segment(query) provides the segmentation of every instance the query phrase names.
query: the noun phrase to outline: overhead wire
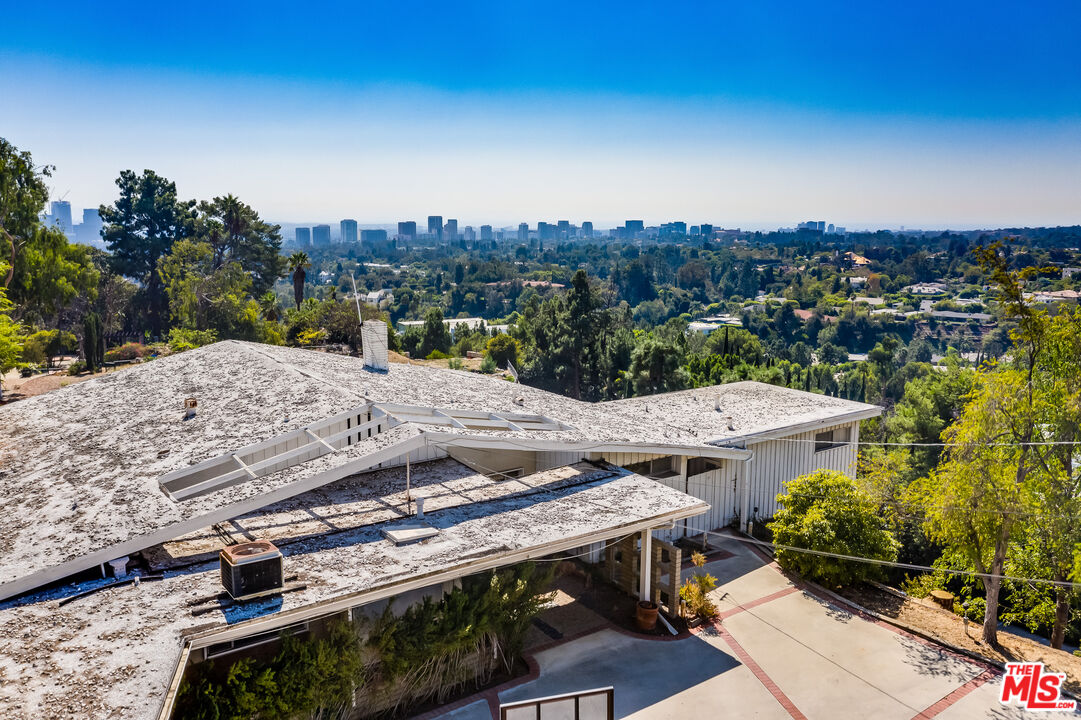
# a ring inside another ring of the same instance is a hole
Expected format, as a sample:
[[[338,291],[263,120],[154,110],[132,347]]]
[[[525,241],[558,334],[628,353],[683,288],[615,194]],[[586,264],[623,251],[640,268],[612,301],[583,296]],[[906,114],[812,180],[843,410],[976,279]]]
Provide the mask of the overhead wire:
[[[994,579],[1050,585],[1075,589],[1081,588],[1081,582],[1061,581],[1039,578],[1031,578],[1000,574],[984,573],[975,571],[945,568],[856,556],[798,547],[728,534],[723,534],[712,531],[704,531],[704,534],[754,545],[800,553],[896,568],[969,576],[984,579]]]

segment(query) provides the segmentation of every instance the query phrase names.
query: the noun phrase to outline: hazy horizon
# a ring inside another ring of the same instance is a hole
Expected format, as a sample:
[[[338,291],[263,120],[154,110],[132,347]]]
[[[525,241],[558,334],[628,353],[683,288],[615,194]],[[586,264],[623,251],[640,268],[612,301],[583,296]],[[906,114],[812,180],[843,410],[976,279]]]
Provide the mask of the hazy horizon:
[[[1081,66],[1070,36],[1081,10],[1069,2],[1030,8],[1003,3],[861,7],[837,4],[655,10],[643,5],[526,8],[505,6],[355,8],[313,13],[287,5],[190,8],[181,14],[157,8],[104,8],[55,3],[8,8],[9,29],[0,45],[0,97],[8,111],[1,133],[40,162],[55,165],[54,194],[81,208],[113,201],[119,170],[151,168],[175,181],[181,196],[202,199],[233,192],[268,218],[350,218],[373,225],[440,214],[474,226],[563,219],[613,228],[627,218],[771,230],[818,218],[849,228],[973,229],[1081,224]]]

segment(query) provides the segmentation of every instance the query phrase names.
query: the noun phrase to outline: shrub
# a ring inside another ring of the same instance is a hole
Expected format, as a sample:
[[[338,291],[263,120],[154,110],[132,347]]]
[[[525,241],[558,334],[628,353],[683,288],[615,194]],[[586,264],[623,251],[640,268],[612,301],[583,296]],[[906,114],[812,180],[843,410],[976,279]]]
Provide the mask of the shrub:
[[[486,352],[487,357],[493,358],[492,359],[498,367],[505,367],[509,361],[517,367],[519,363],[519,345],[517,340],[505,334],[501,334],[491,338],[488,342]]]
[[[297,635],[284,637],[278,654],[261,661],[244,656],[224,666],[215,661],[197,664],[187,671],[179,690],[173,717],[180,719],[216,720],[258,717],[264,720],[344,717],[353,702],[395,702],[395,707],[373,707],[370,715],[401,716],[412,706],[430,700],[443,703],[451,692],[470,683],[476,686],[488,681],[495,671],[510,671],[520,654],[533,619],[549,599],[544,593],[551,580],[553,566],[538,568],[530,563],[462,578],[462,585],[436,601],[429,597],[396,613],[389,604],[383,615],[370,621],[366,640],[354,625],[335,621],[323,637]]]
[[[779,545],[887,561],[896,560],[898,544],[876,513],[876,507],[869,495],[859,489],[853,479],[838,471],[821,470],[797,478],[787,484],[786,491],[777,498],[782,507],[768,526],[774,536],[774,542]],[[830,587],[841,586],[880,576],[882,570],[878,565],[777,548],[777,561],[785,569],[799,573]]]
[[[432,350],[425,358],[429,360],[446,359],[450,357],[448,354],[438,350]]]
[[[495,373],[498,369],[494,360],[489,356],[485,356],[480,366],[480,371],[487,374]]]
[[[168,344],[172,352],[181,352],[217,342],[217,335],[215,331],[211,330],[202,331],[183,328],[174,328],[170,331]]]
[[[709,594],[716,586],[716,578],[707,573],[698,572],[688,579],[679,591],[680,597],[694,615],[704,620],[708,620],[717,616],[718,611]],[[694,552],[691,559],[696,568],[700,568],[704,566],[706,559],[702,553]]]
[[[104,362],[117,362],[130,361],[143,357],[148,354],[147,347],[141,343],[134,342],[130,342],[120,346],[106,351],[104,355]]]
[[[298,343],[303,346],[309,346],[318,344],[326,341],[327,337],[327,332],[320,328],[304,330],[298,333],[296,338]]]
[[[448,368],[455,370],[461,370],[463,367],[463,361],[459,358],[455,357],[451,357],[448,361]]]
[[[85,372],[88,368],[87,362],[79,361],[75,361],[68,366],[67,373],[70,376],[75,376]]]

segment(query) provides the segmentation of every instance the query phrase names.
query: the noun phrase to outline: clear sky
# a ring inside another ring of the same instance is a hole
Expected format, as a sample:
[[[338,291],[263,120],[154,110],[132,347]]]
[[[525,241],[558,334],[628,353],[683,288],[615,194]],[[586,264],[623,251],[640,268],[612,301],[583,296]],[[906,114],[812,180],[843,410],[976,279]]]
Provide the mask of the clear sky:
[[[566,219],[606,227],[627,218],[770,228],[815,218],[851,227],[987,227],[1081,223],[1081,3],[1075,2],[648,2],[352,3],[335,9],[315,3],[219,2],[210,3],[4,2],[0,38],[0,134],[56,168],[53,187],[77,208],[113,200],[118,170],[151,168],[175,180],[182,196],[201,198],[232,192],[273,220],[381,223],[440,214],[470,224]]]

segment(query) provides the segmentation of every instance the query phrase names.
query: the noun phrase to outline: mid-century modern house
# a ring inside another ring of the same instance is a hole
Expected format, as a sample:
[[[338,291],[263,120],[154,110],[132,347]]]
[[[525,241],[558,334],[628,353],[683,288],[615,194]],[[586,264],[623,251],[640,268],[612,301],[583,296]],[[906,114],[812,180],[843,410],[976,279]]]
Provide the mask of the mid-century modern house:
[[[581,402],[491,376],[386,362],[385,328],[372,321],[364,326],[365,359],[230,341],[158,359],[0,408],[0,716],[7,718],[169,718],[185,669],[205,660],[259,645],[386,600],[440,591],[469,575],[567,551],[602,553],[612,542],[635,537],[638,594],[651,597],[653,542],[770,517],[784,482],[819,467],[854,473],[860,421],[880,414],[875,406],[749,382],[597,404]]]

